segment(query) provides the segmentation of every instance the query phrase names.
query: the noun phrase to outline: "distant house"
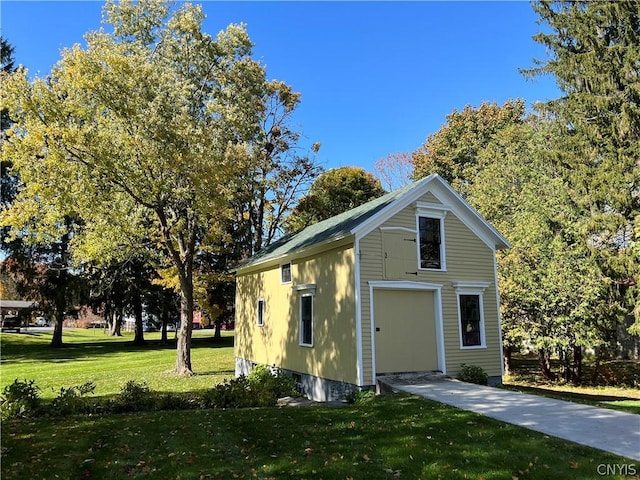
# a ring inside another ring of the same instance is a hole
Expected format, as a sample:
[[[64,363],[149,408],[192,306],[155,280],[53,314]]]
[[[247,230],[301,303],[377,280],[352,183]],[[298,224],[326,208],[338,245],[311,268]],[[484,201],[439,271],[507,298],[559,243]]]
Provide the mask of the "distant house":
[[[375,387],[377,375],[392,373],[438,371],[455,377],[463,363],[478,365],[485,369],[494,383],[500,383],[502,374],[502,354],[495,250],[509,247],[508,242],[438,175],[432,175],[413,184],[279,240],[243,263],[237,270],[235,355],[237,375],[246,374],[256,364],[274,365],[295,376],[311,398],[322,400],[338,398],[352,390]]]

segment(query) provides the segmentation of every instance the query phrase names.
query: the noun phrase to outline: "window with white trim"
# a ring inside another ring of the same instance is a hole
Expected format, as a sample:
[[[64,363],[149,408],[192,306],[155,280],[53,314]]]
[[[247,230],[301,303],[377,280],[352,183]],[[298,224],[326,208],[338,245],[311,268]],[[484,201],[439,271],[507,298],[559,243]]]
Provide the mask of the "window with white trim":
[[[281,283],[291,283],[292,279],[291,272],[291,263],[285,263],[287,264],[283,264],[280,266],[281,272]]]
[[[418,268],[424,270],[433,270],[446,271],[445,218],[449,208],[443,205],[421,202],[416,202],[416,228],[418,236],[417,248],[418,260]]]
[[[256,324],[259,326],[264,326],[265,299],[259,298],[257,302],[257,309]]]
[[[442,270],[442,251],[441,246],[442,234],[442,218],[433,218],[420,216],[418,220],[419,231],[419,240],[420,268],[425,269],[433,269]]]
[[[460,324],[461,336],[461,343],[463,347],[473,347],[482,346],[482,329],[481,300],[479,295],[459,295]]]
[[[485,333],[483,295],[484,290],[489,286],[489,283],[481,282],[454,282],[453,286],[456,290],[457,296],[459,322],[460,342],[461,348],[486,348]]]
[[[299,310],[300,318],[299,327],[300,331],[299,344],[305,346],[313,346],[313,334],[314,312],[314,297],[313,293],[304,293],[299,296]]]

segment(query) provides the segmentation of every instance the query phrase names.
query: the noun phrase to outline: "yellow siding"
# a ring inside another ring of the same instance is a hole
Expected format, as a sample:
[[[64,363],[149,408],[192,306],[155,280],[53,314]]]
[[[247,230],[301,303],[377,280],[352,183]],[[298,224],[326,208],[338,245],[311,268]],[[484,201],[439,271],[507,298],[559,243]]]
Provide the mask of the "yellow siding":
[[[433,204],[441,204],[441,202],[430,192],[426,192],[420,199],[421,202],[425,202]]]
[[[453,376],[457,374],[461,363],[480,365],[491,376],[501,375],[501,362],[498,320],[498,308],[495,287],[494,252],[484,243],[450,211],[444,219],[445,231],[446,271],[431,271],[419,270],[417,275],[406,276],[403,280],[442,284],[442,310],[447,374]],[[371,355],[370,291],[368,282],[384,279],[382,243],[382,232],[378,227],[360,240],[360,259],[363,353],[364,380],[366,384],[372,378]],[[491,283],[484,292],[484,309],[486,348],[478,349],[460,349],[457,298],[452,282],[469,281]],[[384,223],[381,227],[401,227],[412,230],[416,229],[415,205],[411,205]],[[426,194],[418,201],[434,203],[434,197],[430,194]]]
[[[349,245],[292,261],[292,284],[280,284],[280,268],[276,266],[247,274],[239,274],[237,280],[236,311],[236,341],[235,356],[259,363],[273,365],[295,371],[307,373],[323,378],[357,384],[357,366],[355,327],[354,255],[353,246]],[[314,311],[313,347],[299,346],[299,314],[298,293],[293,287],[306,284],[315,284]],[[264,327],[256,326],[257,298],[265,299]]]

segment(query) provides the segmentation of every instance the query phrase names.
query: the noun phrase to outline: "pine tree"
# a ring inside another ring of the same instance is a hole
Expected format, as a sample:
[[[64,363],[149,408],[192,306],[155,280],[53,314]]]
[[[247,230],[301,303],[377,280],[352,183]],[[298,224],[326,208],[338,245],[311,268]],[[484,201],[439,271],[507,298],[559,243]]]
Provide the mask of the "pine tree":
[[[572,184],[578,203],[591,214],[582,226],[584,236],[610,284],[610,299],[607,314],[619,318],[632,312],[639,302],[638,281],[640,266],[638,254],[638,229],[632,228],[640,219],[640,3],[633,1],[609,2],[562,2],[538,2],[533,6],[548,30],[533,37],[536,41],[546,46],[551,58],[536,61],[536,67],[525,71],[529,76],[545,74],[553,75],[564,96],[542,106],[562,122],[570,147],[580,155],[568,156],[577,160],[568,166],[570,174],[567,179]],[[632,330],[640,334],[640,312],[636,307],[636,322]]]

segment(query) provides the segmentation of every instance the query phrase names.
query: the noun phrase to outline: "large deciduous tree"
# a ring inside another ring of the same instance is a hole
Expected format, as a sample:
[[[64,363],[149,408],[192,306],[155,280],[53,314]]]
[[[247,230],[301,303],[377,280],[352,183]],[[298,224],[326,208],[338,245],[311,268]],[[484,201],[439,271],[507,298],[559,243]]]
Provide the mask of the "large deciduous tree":
[[[554,114],[562,123],[566,137],[581,154],[572,158],[567,179],[573,185],[582,208],[591,213],[582,226],[590,236],[589,243],[610,286],[611,303],[610,316],[629,313],[635,309],[636,321],[633,331],[640,334],[640,295],[638,285],[640,273],[640,258],[633,245],[638,243],[638,230],[633,227],[640,219],[640,7],[637,1],[610,2],[606,1],[570,1],[535,2],[534,7],[546,29],[533,38],[547,47],[549,58],[536,61],[536,67],[525,71],[529,75],[549,74],[553,76],[564,95],[560,98],[546,103],[543,107]]]
[[[508,100],[504,105],[500,106],[495,103],[484,102],[477,108],[467,105],[461,112],[455,110],[446,117],[446,123],[435,133],[428,136],[426,141],[421,148],[412,153],[412,160],[414,165],[413,178],[418,179],[433,173],[437,173],[445,179],[462,194],[466,196],[468,189],[480,168],[478,164],[478,153],[503,129],[511,125],[517,125],[522,123],[525,112],[525,106],[523,100]]]
[[[565,380],[580,381],[583,349],[597,347],[603,343],[598,308],[606,293],[603,279],[576,223],[583,213],[572,197],[570,186],[563,180],[561,163],[557,157],[566,157],[556,124],[530,116],[526,123],[507,127],[479,152],[479,164],[483,165],[471,186],[468,199],[493,225],[506,234],[512,245],[510,249],[498,253],[499,273],[505,356],[508,368],[511,349],[526,346],[535,350],[539,358],[541,371],[546,378],[554,378],[550,363],[551,354],[559,354]]]
[[[374,168],[376,173],[381,180],[385,189],[389,191],[392,191],[410,184],[414,169],[414,166],[411,153],[407,152],[390,154],[374,162]]]
[[[3,213],[2,221],[20,235],[36,216],[35,233],[58,226],[58,217],[45,212],[74,208],[83,220],[83,228],[70,240],[85,259],[95,252],[103,254],[137,242],[151,242],[161,253],[158,267],[164,267],[175,274],[181,298],[181,315],[175,372],[188,374],[192,372],[190,352],[194,301],[194,262],[205,243],[215,242],[221,220],[229,217],[228,201],[235,193],[233,179],[245,174],[253,157],[266,107],[264,102],[271,92],[287,90],[284,84],[266,81],[264,67],[250,58],[252,44],[243,25],[231,25],[214,38],[202,31],[202,8],[184,3],[174,10],[169,3],[151,0],[107,2],[104,9],[109,29],[86,34],[86,47],[76,46],[63,52],[62,58],[47,78],[31,80],[23,70],[4,78],[3,101],[16,123],[2,149],[3,158],[11,158],[24,184],[11,208]]]
[[[308,226],[336,215],[365,203],[386,193],[377,178],[360,167],[340,167],[321,174],[312,185],[307,194],[301,198],[295,209],[287,220],[287,225],[290,231],[298,231]]]

